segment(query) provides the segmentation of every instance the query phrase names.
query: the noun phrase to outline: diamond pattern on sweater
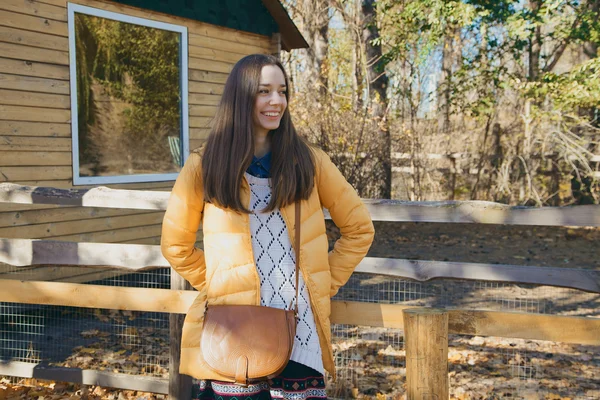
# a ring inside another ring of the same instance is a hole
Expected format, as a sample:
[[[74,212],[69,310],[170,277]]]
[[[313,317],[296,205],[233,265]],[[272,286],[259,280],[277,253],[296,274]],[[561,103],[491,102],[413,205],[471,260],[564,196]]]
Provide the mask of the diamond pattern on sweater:
[[[279,209],[269,212],[262,212],[267,206],[271,198],[272,192],[269,179],[258,178],[247,175],[251,192],[250,211],[250,224],[254,257],[261,284],[261,305],[287,309],[292,305],[295,297],[295,252],[290,240],[285,221]],[[319,341],[316,329],[315,318],[310,305],[308,290],[300,272],[299,281],[298,313],[299,317],[297,327],[292,360],[300,362],[308,360],[305,364],[319,371],[323,371]]]

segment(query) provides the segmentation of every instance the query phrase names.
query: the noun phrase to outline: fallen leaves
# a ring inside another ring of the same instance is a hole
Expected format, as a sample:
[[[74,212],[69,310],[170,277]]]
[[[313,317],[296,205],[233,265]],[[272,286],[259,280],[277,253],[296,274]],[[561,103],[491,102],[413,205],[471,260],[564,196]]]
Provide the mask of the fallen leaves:
[[[462,400],[473,399],[500,399],[504,398],[521,399],[562,400],[582,398],[600,398],[600,383],[597,379],[600,374],[600,348],[549,342],[485,337],[451,336],[448,351],[450,399]],[[401,343],[395,338],[392,346],[382,332],[375,332],[369,328],[344,332],[352,336],[345,340],[339,339],[335,342],[338,363],[342,365],[335,388],[332,392],[336,398],[379,399],[404,399],[406,395],[405,378],[405,352]]]
[[[163,400],[167,399],[167,395],[156,394],[134,391],[105,388],[94,386],[88,387],[74,384],[59,382],[52,382],[29,379],[22,379],[17,383],[12,385],[8,379],[4,378],[0,380],[0,400],[21,400],[25,399],[32,400],[137,400]]]

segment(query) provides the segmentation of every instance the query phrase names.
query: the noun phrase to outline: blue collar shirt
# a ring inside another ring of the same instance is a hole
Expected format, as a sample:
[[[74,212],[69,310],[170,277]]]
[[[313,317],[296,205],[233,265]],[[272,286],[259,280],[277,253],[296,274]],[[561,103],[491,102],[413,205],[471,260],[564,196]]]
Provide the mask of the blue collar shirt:
[[[271,152],[269,152],[263,156],[259,158],[254,155],[252,161],[246,172],[253,176],[260,178],[270,178],[271,160]]]

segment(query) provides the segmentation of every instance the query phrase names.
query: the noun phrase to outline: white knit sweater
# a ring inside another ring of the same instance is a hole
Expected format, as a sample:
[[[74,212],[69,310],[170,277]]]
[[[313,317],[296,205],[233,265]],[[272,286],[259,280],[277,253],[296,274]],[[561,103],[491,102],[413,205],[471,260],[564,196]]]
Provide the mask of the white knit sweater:
[[[269,203],[272,193],[270,178],[258,178],[246,173],[251,192],[250,211],[250,224],[254,257],[260,279],[261,305],[286,309],[292,304],[296,294],[295,285],[295,255],[283,217],[278,209],[272,212],[262,212]],[[310,304],[308,291],[301,273],[299,279],[299,315],[294,346],[291,357],[292,360],[314,369],[323,374],[324,370],[320,345],[313,314]]]

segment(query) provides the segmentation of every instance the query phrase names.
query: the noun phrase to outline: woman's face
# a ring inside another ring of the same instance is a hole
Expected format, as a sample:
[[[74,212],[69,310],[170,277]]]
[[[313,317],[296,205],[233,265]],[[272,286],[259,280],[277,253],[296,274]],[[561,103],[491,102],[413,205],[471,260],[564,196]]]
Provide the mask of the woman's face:
[[[262,68],[258,94],[255,102],[253,114],[254,134],[266,135],[270,131],[278,128],[280,124],[281,118],[287,105],[286,93],[287,89],[284,74],[278,66],[272,65],[267,65]]]

